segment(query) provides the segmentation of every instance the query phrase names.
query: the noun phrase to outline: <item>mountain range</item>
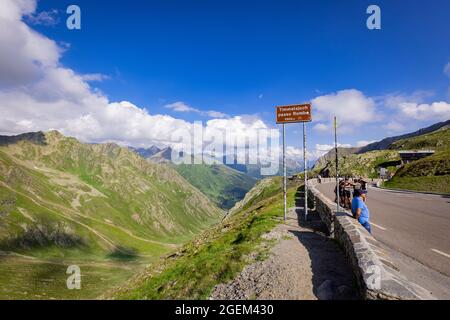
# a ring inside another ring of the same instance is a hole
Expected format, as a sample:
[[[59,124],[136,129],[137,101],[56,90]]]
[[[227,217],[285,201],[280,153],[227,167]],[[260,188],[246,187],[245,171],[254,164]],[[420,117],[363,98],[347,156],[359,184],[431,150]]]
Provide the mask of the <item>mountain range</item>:
[[[187,180],[206,195],[218,206],[223,209],[228,210],[237,202],[241,200],[250,189],[254,186],[258,179],[265,178],[261,174],[262,165],[258,164],[239,164],[236,160],[231,163],[227,163],[227,156],[222,157],[222,162],[211,165],[205,163],[206,158],[210,159],[213,164],[212,158],[208,154],[198,155],[191,155],[192,163],[194,163],[194,157],[199,164],[180,164],[176,165],[171,162],[173,149],[170,147],[160,148],[156,146],[152,146],[149,148],[131,149],[143,157],[154,163],[164,163],[170,165]],[[303,170],[302,165],[295,159],[286,157],[287,175],[295,174]],[[282,174],[282,162],[280,162],[278,174]]]
[[[236,170],[228,166],[219,163],[210,165],[204,163],[196,164],[180,164],[176,165],[171,161],[173,149],[171,147],[161,148],[154,146],[150,148],[146,149],[135,149],[134,151],[149,161],[153,163],[165,164],[170,166],[194,186],[204,194],[219,207],[226,210],[231,208],[237,201],[241,200],[257,181],[256,179],[246,174]],[[194,155],[191,160],[194,162]]]
[[[96,144],[83,143],[54,131],[27,133],[15,136],[0,136],[0,298],[95,298],[113,286],[123,283],[134,274],[145,269],[152,274],[160,272],[147,267],[168,253],[189,242],[189,255],[197,258],[184,261],[181,269],[170,275],[171,286],[178,287],[172,278],[179,276],[188,281],[193,275],[181,275],[194,260],[201,264],[204,258],[215,259],[208,246],[204,247],[205,252],[197,257],[197,247],[205,230],[214,229],[213,238],[228,237],[217,222],[222,220],[226,209],[236,227],[236,239],[247,232],[246,225],[254,222],[245,212],[255,210],[281,190],[281,178],[274,177],[259,181],[249,173],[258,171],[258,166],[226,165],[222,164],[176,165],[170,161],[171,149],[155,147],[144,149],[125,148],[112,143]],[[339,148],[340,170],[342,175],[377,177],[379,167],[386,167],[395,176],[384,186],[395,188],[450,193],[450,122],[446,121],[410,134],[385,139],[373,144],[364,152],[359,148]],[[65,286],[67,265],[82,266],[84,290],[67,290]],[[398,150],[433,149],[435,155],[401,166]],[[334,149],[317,161],[312,174],[334,173]],[[219,276],[224,263],[229,262],[228,254],[224,254],[220,261],[213,265]],[[273,210],[273,214],[280,212],[278,201]],[[234,248],[234,241],[223,248]],[[154,295],[158,295],[159,287],[155,287]],[[164,282],[164,272],[159,279]]]
[[[362,148],[338,148],[340,176],[361,176],[373,178],[379,178],[379,168],[385,168],[393,178],[384,185],[395,188],[422,191],[432,191],[440,193],[450,193],[450,119],[408,134],[386,138]],[[324,176],[335,175],[336,170],[334,149],[318,159],[314,168],[314,173]],[[419,160],[403,165],[398,151],[413,150],[423,150],[425,149],[435,150],[434,154]]]
[[[411,133],[385,138],[377,142],[372,143],[365,146],[359,149],[356,153],[363,153],[376,150],[385,150],[389,148],[389,146],[398,141],[403,139],[407,139],[427,134],[449,126],[450,126],[450,120],[437,123],[425,128],[423,128]]]
[[[91,270],[88,277],[98,277],[98,283],[91,289],[93,294],[132,271],[119,266],[121,261],[146,261],[155,259],[214,224],[223,216],[223,212],[211,201],[170,166],[149,162],[128,149],[114,144],[84,144],[73,138],[66,137],[55,131],[45,133],[39,132],[20,135],[12,137],[0,136],[0,273],[7,276],[0,276],[0,297],[10,297],[25,291],[52,292],[53,297],[77,295],[77,293],[67,293],[62,285],[57,285],[56,279],[65,278],[65,271],[49,273],[46,277],[38,276],[42,272],[49,272],[49,267],[59,271],[65,260],[75,264],[87,264],[86,271]],[[55,279],[50,283],[41,282],[48,278]],[[25,290],[20,289],[20,284],[24,285]],[[32,291],[30,283],[36,286]],[[30,261],[35,268],[30,269]]]
[[[450,126],[450,120],[437,123],[425,128],[420,129],[414,132],[396,136],[388,137],[378,141],[369,144],[363,147],[338,147],[338,154],[345,157],[351,154],[363,154],[372,151],[377,151],[384,150],[393,149],[392,147],[397,141],[402,140],[406,141],[411,138],[421,136],[437,131],[441,129],[448,129]],[[324,155],[317,159],[315,164],[315,168],[322,167],[327,163],[335,160],[335,149],[333,148]],[[417,148],[420,149],[421,147]]]
[[[170,147],[166,147],[160,148],[156,146],[152,146],[148,148],[134,148],[130,147],[130,149],[134,151],[143,157],[157,163],[166,163],[171,162],[173,149]],[[226,155],[224,155],[221,160],[221,164],[254,178],[259,179],[267,177],[261,175],[261,168],[265,165],[261,164],[246,164],[238,163],[235,157]],[[303,170],[303,163],[299,159],[287,156],[286,159],[286,166],[288,175],[292,175]],[[281,175],[283,171],[282,164],[282,158],[279,161],[279,169],[276,175]],[[206,157],[212,158],[206,154],[199,154],[191,157],[193,158]],[[227,159],[228,158],[234,159],[231,164]],[[309,166],[315,162],[309,162]]]

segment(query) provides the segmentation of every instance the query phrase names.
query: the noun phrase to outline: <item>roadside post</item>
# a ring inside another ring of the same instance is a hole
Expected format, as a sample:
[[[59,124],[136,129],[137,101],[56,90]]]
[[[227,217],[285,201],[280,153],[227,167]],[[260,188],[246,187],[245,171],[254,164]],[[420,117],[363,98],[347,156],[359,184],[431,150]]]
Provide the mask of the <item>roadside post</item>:
[[[304,190],[305,188],[304,195],[304,200],[305,204],[304,205],[305,221],[307,220],[308,212],[308,172],[307,159],[306,132],[306,125],[304,121],[303,124],[303,148],[304,168]]]
[[[338,213],[340,209],[340,205],[339,186],[339,179],[338,160],[338,153],[337,134],[337,118],[335,115],[334,120],[334,125],[335,145],[335,154],[336,174],[336,193],[337,207],[337,211]]]
[[[286,170],[285,145],[285,124],[294,123],[303,123],[303,146],[304,168],[304,203],[305,221],[307,218],[308,213],[307,198],[308,187],[307,182],[307,170],[306,139],[306,122],[312,122],[311,109],[311,103],[303,103],[305,104],[300,104],[281,106],[276,107],[276,124],[282,124],[283,130],[283,183],[284,205],[284,220],[286,223],[287,209],[287,174]]]
[[[287,176],[286,167],[285,148],[285,125],[284,123],[282,124],[283,130],[283,184],[284,204],[284,220],[286,223],[287,209]]]

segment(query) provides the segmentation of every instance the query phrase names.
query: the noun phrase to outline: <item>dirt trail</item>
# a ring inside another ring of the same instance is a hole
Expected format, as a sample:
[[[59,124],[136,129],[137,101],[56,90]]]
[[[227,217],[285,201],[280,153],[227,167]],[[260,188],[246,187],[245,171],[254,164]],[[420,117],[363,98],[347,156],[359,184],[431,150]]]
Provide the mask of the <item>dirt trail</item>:
[[[279,240],[277,244],[272,248],[268,259],[247,266],[231,283],[216,285],[210,299],[287,299],[314,300],[319,299],[323,300],[338,299],[358,299],[357,292],[351,267],[347,262],[343,253],[334,241],[325,236],[322,224],[316,213],[311,213],[306,224],[303,219],[303,208],[296,207],[289,210],[286,224],[278,225],[267,237]]]

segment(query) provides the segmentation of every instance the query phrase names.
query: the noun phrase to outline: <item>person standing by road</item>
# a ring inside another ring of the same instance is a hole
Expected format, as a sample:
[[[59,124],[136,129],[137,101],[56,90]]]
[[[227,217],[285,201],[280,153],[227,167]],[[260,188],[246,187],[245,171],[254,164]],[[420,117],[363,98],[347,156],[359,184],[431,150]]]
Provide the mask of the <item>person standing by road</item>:
[[[353,185],[353,187],[355,191],[358,190],[362,189],[362,186],[361,179],[355,179]]]
[[[354,197],[352,201],[352,211],[353,215],[364,228],[370,233],[371,233],[371,228],[369,220],[370,216],[370,212],[365,202],[366,202],[367,196],[367,191],[362,189],[356,189],[354,195]]]
[[[361,184],[361,189],[367,191],[367,184],[368,184],[363,178],[359,178],[361,179],[359,180]]]
[[[337,187],[335,187],[335,203],[337,203],[337,195],[339,195],[339,205],[343,207],[345,207],[344,204],[344,181],[340,179],[339,178],[339,182]]]
[[[343,190],[344,196],[344,208],[349,209],[351,209],[351,191],[353,188],[353,184],[350,182],[348,177],[346,177],[344,181],[343,188],[345,189]]]

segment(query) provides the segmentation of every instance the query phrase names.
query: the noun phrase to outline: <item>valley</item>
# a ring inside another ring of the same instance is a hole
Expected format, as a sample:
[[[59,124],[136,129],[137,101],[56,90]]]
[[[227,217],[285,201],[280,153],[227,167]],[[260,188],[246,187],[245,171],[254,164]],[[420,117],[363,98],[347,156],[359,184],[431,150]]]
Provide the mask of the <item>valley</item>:
[[[0,269],[2,274],[0,298],[17,298],[30,283],[36,283],[35,290],[27,290],[34,298],[92,298],[104,289],[124,280],[148,263],[177,247],[218,221],[223,214],[209,199],[190,184],[174,170],[163,164],[150,163],[129,150],[113,144],[94,145],[81,143],[75,139],[65,137],[55,131],[44,133],[39,132],[16,137],[0,137]],[[65,287],[66,267],[73,264],[82,266],[85,289],[75,292]]]
[[[258,180],[249,171],[254,170],[244,166],[217,164],[177,165],[170,162],[171,149],[154,148],[142,149],[125,148],[112,143],[100,144],[86,144],[55,131],[28,133],[17,136],[0,136],[0,299],[90,299],[103,298],[126,299],[205,299],[218,283],[225,283],[235,277],[247,265],[265,260],[274,243],[263,236],[281,223],[282,202],[281,177],[270,177]],[[339,148],[339,170],[342,176],[361,176],[377,179],[380,166],[393,173],[393,178],[385,183],[383,187],[449,193],[449,127],[446,122],[418,133],[400,138],[394,137],[372,144],[370,148]],[[335,170],[334,149],[318,160],[309,176],[333,174]],[[433,155],[401,166],[398,150],[414,150],[431,149],[436,151]],[[80,266],[82,290],[69,290],[66,285],[67,267],[72,265]],[[294,206],[296,190],[303,183],[302,174],[297,174],[298,179],[289,180],[288,205]]]
[[[256,183],[257,179],[243,172],[236,170],[226,164],[217,163],[209,165],[203,162],[199,154],[197,157],[198,164],[176,164],[172,163],[172,147],[160,148],[153,146],[149,148],[132,149],[138,154],[154,163],[162,163],[169,165],[195,187],[203,193],[219,207],[225,210],[230,209],[238,201],[242,199],[245,195]],[[207,157],[205,154],[203,157]]]

